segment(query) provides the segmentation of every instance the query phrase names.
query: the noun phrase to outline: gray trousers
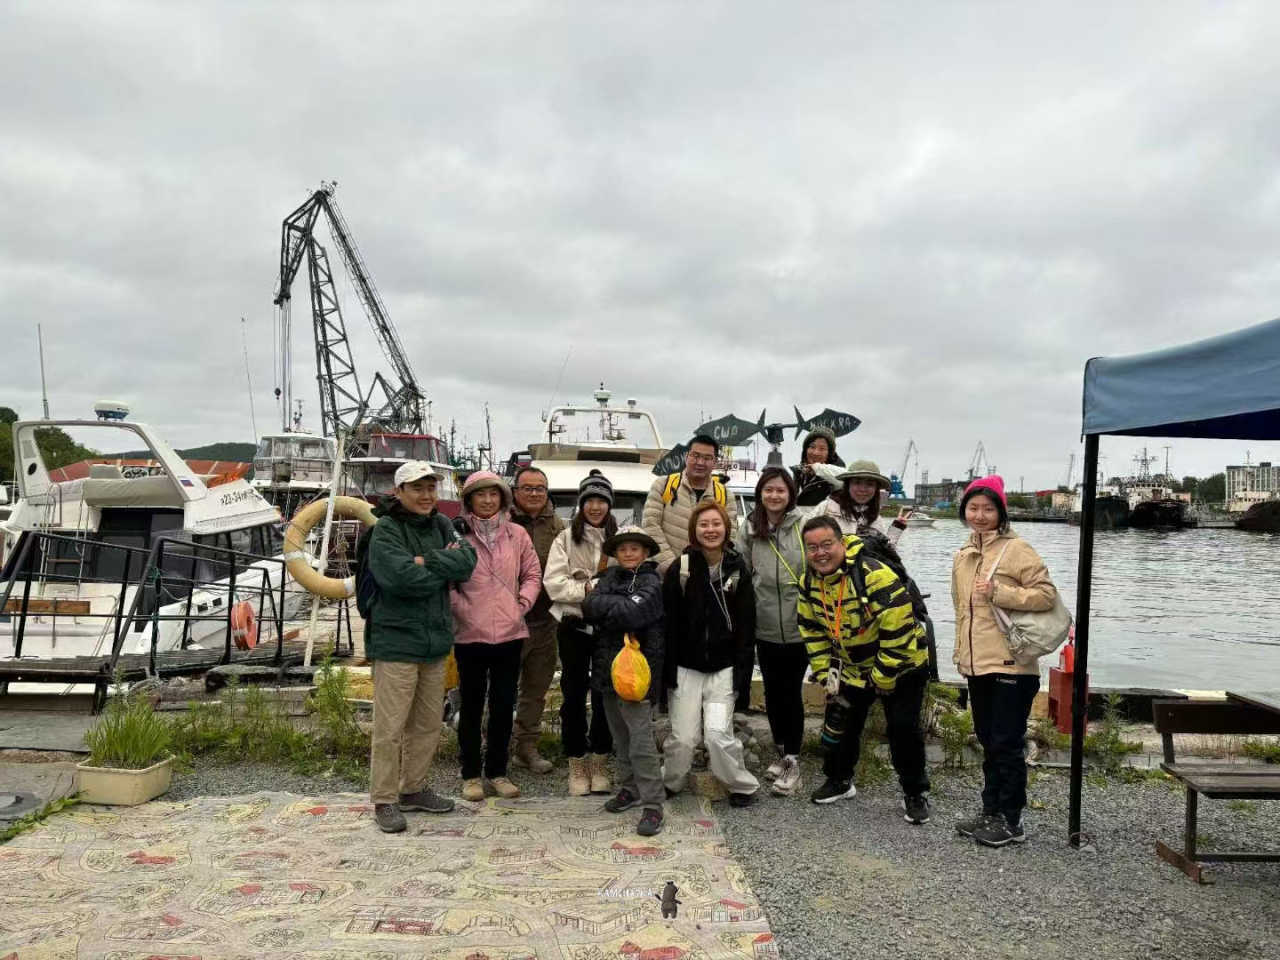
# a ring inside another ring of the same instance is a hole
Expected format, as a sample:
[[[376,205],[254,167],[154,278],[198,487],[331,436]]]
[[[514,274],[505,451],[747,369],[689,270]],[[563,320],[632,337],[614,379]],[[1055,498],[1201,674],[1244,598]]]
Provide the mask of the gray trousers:
[[[638,703],[623,700],[611,689],[603,694],[605,712],[615,748],[616,784],[638,796],[645,808],[663,809],[664,793],[660,762],[654,732],[652,705],[647,699]]]

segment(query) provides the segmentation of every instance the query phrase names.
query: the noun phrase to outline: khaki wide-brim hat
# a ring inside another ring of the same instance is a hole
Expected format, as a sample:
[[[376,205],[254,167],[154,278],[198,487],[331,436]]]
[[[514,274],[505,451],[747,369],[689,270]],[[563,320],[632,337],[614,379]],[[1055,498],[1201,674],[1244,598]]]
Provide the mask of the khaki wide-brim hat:
[[[846,470],[838,475],[837,479],[842,485],[853,479],[864,479],[873,481],[882,489],[887,490],[891,489],[891,483],[888,477],[884,476],[875,462],[868,460],[857,460],[850,464]]]

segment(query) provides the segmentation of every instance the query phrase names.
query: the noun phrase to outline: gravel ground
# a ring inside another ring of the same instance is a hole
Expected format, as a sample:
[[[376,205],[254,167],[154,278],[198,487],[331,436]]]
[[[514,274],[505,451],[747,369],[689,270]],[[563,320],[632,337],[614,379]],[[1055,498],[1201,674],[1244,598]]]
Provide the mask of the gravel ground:
[[[1141,958],[1280,957],[1280,864],[1223,864],[1214,869],[1217,885],[1200,887],[1154,854],[1155,840],[1179,841],[1183,817],[1183,791],[1161,781],[1084,786],[1084,828],[1094,836],[1096,852],[1076,851],[1066,844],[1068,778],[1064,773],[1039,772],[1031,785],[1027,844],[993,851],[956,835],[952,823],[975,808],[981,781],[971,773],[934,774],[933,822],[918,828],[903,822],[897,783],[868,787],[851,801],[819,808],[806,800],[770,797],[746,810],[717,811],[731,847],[742,861],[787,959],[861,956],[920,958],[1060,957]],[[1268,849],[1280,834],[1280,805],[1261,803],[1231,810],[1224,801],[1204,801],[1200,808],[1201,834],[1213,849]],[[805,787],[821,782],[816,762],[806,761]]]
[[[787,960],[846,957],[925,958],[1148,958],[1280,957],[1280,864],[1223,864],[1214,869],[1217,885],[1200,887],[1154,855],[1155,839],[1177,842],[1181,831],[1184,795],[1165,781],[1085,783],[1084,826],[1094,837],[1095,852],[1073,850],[1066,844],[1067,776],[1056,771],[1033,775],[1026,845],[992,851],[955,835],[952,822],[973,809],[980,785],[973,772],[934,774],[934,821],[921,828],[904,823],[896,784],[870,785],[853,800],[821,808],[807,802],[807,791],[821,780],[816,761],[805,759],[804,795],[790,800],[767,796],[746,810],[713,805],[734,855],[744,866]],[[202,765],[176,778],[167,800],[252,793],[266,788],[308,795],[363,790],[345,779],[295,775],[272,765]],[[1201,803],[1201,833],[1210,848],[1258,850],[1280,845],[1280,804],[1257,803],[1233,809],[1220,800]],[[568,770],[562,761],[551,774],[539,777],[513,767],[512,776],[527,796],[562,795]],[[456,742],[446,735],[431,784],[441,793],[457,796]]]

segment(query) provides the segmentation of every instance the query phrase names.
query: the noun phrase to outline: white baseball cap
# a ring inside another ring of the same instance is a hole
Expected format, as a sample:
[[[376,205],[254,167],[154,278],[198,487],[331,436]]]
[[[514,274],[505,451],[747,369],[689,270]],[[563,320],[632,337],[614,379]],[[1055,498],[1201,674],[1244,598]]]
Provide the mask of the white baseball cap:
[[[440,477],[437,472],[429,463],[422,461],[408,461],[398,467],[394,476],[394,485],[399,487],[423,478],[432,478],[439,481]]]

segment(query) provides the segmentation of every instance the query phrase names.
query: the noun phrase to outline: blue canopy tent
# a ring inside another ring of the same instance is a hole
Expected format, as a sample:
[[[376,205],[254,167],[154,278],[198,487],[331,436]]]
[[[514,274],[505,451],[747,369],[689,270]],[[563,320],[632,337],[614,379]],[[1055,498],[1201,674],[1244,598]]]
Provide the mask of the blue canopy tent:
[[[1079,846],[1081,835],[1081,798],[1095,509],[1099,437],[1105,435],[1280,440],[1280,323],[1278,319],[1235,332],[1168,349],[1120,358],[1093,358],[1085,365],[1083,397],[1083,425],[1085,456],[1076,613],[1076,654],[1073,700],[1069,834],[1071,844]]]

